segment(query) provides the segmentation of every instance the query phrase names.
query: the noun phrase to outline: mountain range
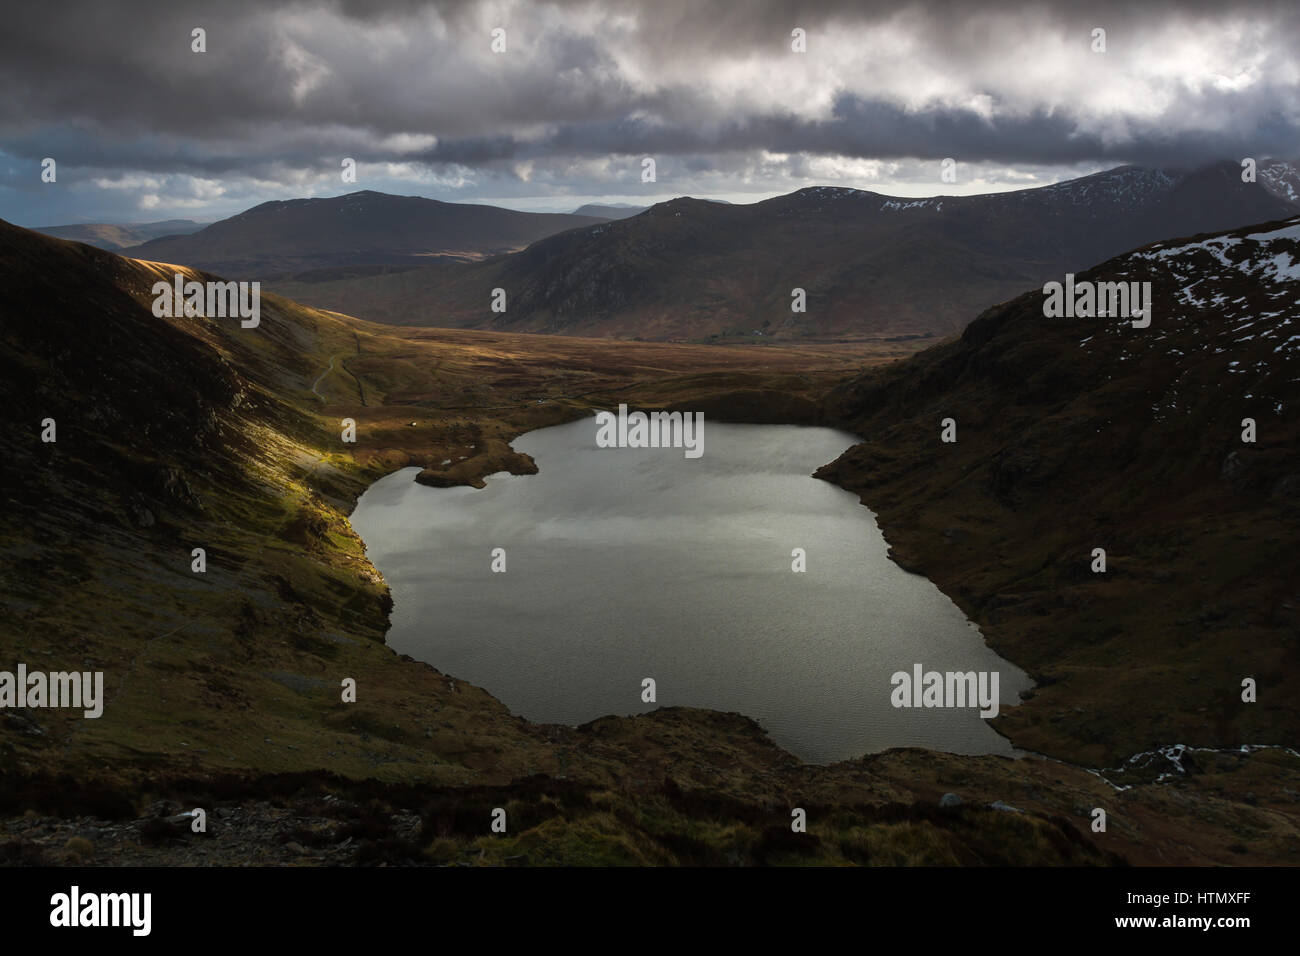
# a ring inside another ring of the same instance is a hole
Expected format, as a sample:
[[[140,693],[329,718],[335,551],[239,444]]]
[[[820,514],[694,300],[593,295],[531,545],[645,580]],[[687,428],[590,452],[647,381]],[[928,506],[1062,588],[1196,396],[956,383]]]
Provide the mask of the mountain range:
[[[596,217],[610,220],[626,218],[639,214],[649,207],[619,203],[617,204],[586,204],[574,210],[574,215]]]
[[[156,222],[133,224],[92,223],[37,227],[35,231],[59,238],[81,242],[112,251],[119,251],[162,236],[190,234],[204,228],[203,224],[187,219],[174,219]]]
[[[524,212],[483,205],[452,203],[418,197],[402,197],[370,191],[361,191],[337,197],[266,202],[188,235],[162,237],[122,250],[124,254],[141,259],[179,263],[243,279],[267,280],[276,276],[339,267],[413,266],[428,263],[431,258],[474,259],[519,249],[540,238],[571,228],[594,225],[605,220],[590,216]]]
[[[731,205],[683,197],[659,204],[632,217],[568,230],[540,239],[519,252],[472,261],[444,261],[424,268],[364,275],[323,272],[279,280],[276,290],[302,302],[382,322],[660,340],[700,340],[746,337],[757,341],[950,334],[988,304],[1157,239],[1283,218],[1300,212],[1290,188],[1297,166],[1279,161],[1262,164],[1258,183],[1243,183],[1240,168],[1229,161],[1189,170],[1122,167],[1047,187],[977,196],[900,199],[855,189],[816,186],[755,204]],[[491,310],[496,289],[505,290],[505,312]],[[796,289],[803,289],[806,312],[792,309]],[[131,254],[154,253],[153,244]]]

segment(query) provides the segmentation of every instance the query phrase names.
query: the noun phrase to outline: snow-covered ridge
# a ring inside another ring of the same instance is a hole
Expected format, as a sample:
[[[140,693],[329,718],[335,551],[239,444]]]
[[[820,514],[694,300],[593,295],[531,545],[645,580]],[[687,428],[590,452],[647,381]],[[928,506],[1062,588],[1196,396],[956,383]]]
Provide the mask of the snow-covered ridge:
[[[1183,173],[1154,168],[1125,166],[1047,186],[1025,188],[1006,192],[965,196],[937,196],[913,199],[881,197],[880,210],[897,211],[931,209],[941,211],[944,201],[953,200],[960,204],[991,200],[1024,204],[1063,203],[1075,206],[1140,208],[1172,190],[1183,178]],[[815,186],[798,190],[796,195],[806,199],[831,202],[872,197],[877,194],[847,187]]]
[[[1295,163],[1279,160],[1272,160],[1261,164],[1258,170],[1258,177],[1274,195],[1291,202],[1300,202],[1300,170]]]
[[[795,193],[799,195],[819,199],[839,199],[861,197],[867,195],[864,191],[849,187],[820,186],[802,188]]]
[[[1225,269],[1234,269],[1248,276],[1272,282],[1289,282],[1300,281],[1300,221],[1294,221],[1272,229],[1243,236],[1227,235],[1176,246],[1166,246],[1162,243],[1132,254],[1132,259],[1159,260],[1182,259],[1198,251],[1208,253],[1219,266]]]
[[[1273,228],[1219,235],[1195,241],[1157,243],[1113,261],[1097,277],[1099,281],[1153,281],[1155,288],[1150,327],[1136,331],[1124,320],[1107,321],[1077,343],[1082,351],[1102,350],[1117,362],[1175,359],[1185,372],[1152,394],[1151,414],[1155,423],[1190,411],[1198,396],[1187,392],[1184,381],[1191,367],[1210,361],[1219,371],[1222,387],[1231,389],[1260,410],[1281,416],[1290,402],[1279,378],[1292,382],[1300,380],[1300,219],[1294,219]]]
[[[891,211],[932,209],[936,211],[941,210],[945,201],[953,197],[931,197],[912,199],[904,199],[885,197],[866,191],[847,187],[817,186],[800,189],[794,194],[802,199],[815,201],[819,204],[825,202],[841,202],[845,200],[855,200],[880,199],[879,209]],[[811,207],[810,211],[821,211],[825,206],[819,205]]]
[[[1136,206],[1149,202],[1152,198],[1168,192],[1179,182],[1181,177],[1162,169],[1129,166],[1105,171],[1097,174],[1015,194],[1024,199],[1037,199],[1045,197],[1065,200],[1074,205],[1090,205],[1104,203],[1117,203]]]
[[[943,202],[939,199],[920,199],[918,200],[888,200],[881,204],[881,209],[895,210],[922,209],[933,208],[937,211],[942,209]]]

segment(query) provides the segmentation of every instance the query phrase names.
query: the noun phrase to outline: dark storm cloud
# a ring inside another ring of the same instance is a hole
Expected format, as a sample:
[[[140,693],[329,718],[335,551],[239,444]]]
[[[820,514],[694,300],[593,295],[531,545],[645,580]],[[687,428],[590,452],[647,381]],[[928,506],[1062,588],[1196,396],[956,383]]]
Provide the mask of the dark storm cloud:
[[[687,169],[738,169],[767,154],[882,159],[938,159],[1007,164],[1172,163],[1224,156],[1300,154],[1300,96],[1293,51],[1300,47],[1300,13],[1289,3],[984,3],[873,4],[842,0],[707,2],[696,0],[553,0],[549,3],[397,2],[378,4],[349,0],[122,3],[74,2],[28,5],[8,17],[0,34],[0,148],[11,170],[28,171],[46,155],[88,179],[134,173],[292,184],[336,166],[343,155],[368,163],[468,169],[482,176],[514,176],[520,162],[576,187],[586,160],[649,154]],[[499,24],[508,30],[510,53],[491,54],[488,31]],[[793,27],[808,31],[808,53],[795,57],[788,48]],[[1106,29],[1108,53],[1090,54],[1090,30]],[[190,30],[207,30],[207,53],[190,52]],[[1221,75],[1201,64],[1222,50],[1231,54]],[[4,184],[13,194],[35,187],[26,180]]]
[[[909,157],[936,159],[955,154],[967,160],[1048,164],[1073,163],[1088,159],[1182,165],[1246,153],[1291,156],[1297,145],[1294,127],[1275,115],[1248,136],[1194,132],[1169,132],[1156,128],[1145,130],[1136,143],[1114,144],[1095,134],[1080,134],[1068,117],[1041,109],[1028,116],[1011,116],[986,120],[962,109],[936,108],[922,114],[911,113],[896,106],[845,95],[838,100],[831,121],[808,121],[793,115],[752,117],[707,129],[696,126],[665,126],[620,118],[606,123],[564,125],[542,140],[525,142],[508,137],[442,144],[416,157],[427,162],[487,162],[557,154],[580,156],[720,153],[757,150],[887,158]]]

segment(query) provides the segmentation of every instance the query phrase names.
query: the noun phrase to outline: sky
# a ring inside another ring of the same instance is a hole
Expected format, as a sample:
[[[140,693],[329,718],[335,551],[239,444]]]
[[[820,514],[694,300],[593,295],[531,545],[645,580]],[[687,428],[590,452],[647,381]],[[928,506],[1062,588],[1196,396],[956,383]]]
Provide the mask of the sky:
[[[1223,158],[1300,157],[1300,4],[1264,2],[871,3],[860,0],[603,0],[599,2],[260,0],[138,2],[63,1],[10,6],[0,33],[0,217],[21,225],[223,218],[267,200],[337,195],[362,189],[540,211],[568,211],[585,202],[648,203],[685,195],[748,203],[811,185],[847,186],[903,196],[978,193],[1043,185],[1127,163],[1183,166]],[[355,183],[341,178],[345,158],[356,163]],[[942,179],[943,160],[954,160],[955,183]],[[46,158],[54,159],[55,182],[41,180]],[[642,181],[645,159],[654,160],[655,181]],[[194,51],[194,29],[204,30],[205,51]]]

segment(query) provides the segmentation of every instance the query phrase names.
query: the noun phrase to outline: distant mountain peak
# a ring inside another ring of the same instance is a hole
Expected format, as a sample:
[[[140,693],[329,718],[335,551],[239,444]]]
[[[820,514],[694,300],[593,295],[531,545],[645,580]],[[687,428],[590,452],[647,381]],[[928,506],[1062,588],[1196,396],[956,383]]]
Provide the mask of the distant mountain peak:
[[[814,196],[818,198],[847,198],[845,197],[868,195],[866,191],[851,187],[820,185],[801,188],[793,194],[797,196]]]
[[[480,204],[447,202],[416,196],[399,196],[372,190],[360,190],[338,196],[299,198],[262,203],[189,236],[173,237],[123,250],[127,255],[194,266],[232,277],[262,279],[338,267],[349,268],[387,266],[413,267],[427,265],[439,258],[471,259],[514,251],[562,230],[590,225],[596,217],[526,212]]]
[[[1161,168],[1125,165],[1075,179],[1022,191],[1022,193],[1063,198],[1075,205],[1096,203],[1100,200],[1110,202],[1143,203],[1170,192],[1182,178],[1181,174]]]
[[[623,203],[601,204],[597,202],[580,206],[573,211],[573,215],[584,216],[614,220],[628,218],[644,212],[647,207]]]
[[[35,231],[58,238],[85,243],[92,246],[112,251],[117,251],[153,241],[161,237],[194,233],[206,225],[187,219],[171,219],[161,221],[141,223],[89,223],[36,227]]]

